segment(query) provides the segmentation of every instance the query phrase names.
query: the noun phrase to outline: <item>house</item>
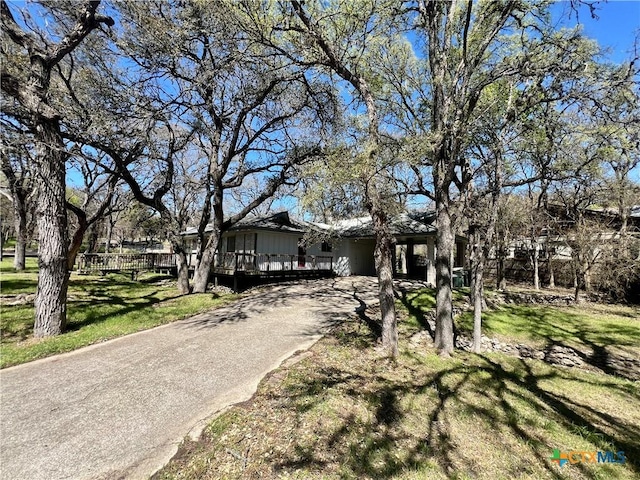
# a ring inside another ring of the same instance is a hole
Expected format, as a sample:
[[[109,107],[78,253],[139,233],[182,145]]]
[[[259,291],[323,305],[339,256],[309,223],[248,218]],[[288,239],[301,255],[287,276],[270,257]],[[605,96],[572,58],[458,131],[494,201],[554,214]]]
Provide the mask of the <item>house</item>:
[[[305,276],[325,274],[333,274],[341,276],[356,275],[376,275],[374,258],[375,240],[371,217],[360,217],[326,224],[292,219],[286,211],[270,215],[246,217],[223,234],[213,269],[214,276],[252,275],[264,277],[277,276]],[[394,260],[394,275],[404,277],[418,278],[435,284],[435,216],[433,212],[425,213],[403,213],[392,218],[391,230],[396,240]],[[460,271],[465,265],[466,239],[456,236],[456,251],[452,264]],[[197,236],[194,228],[184,231],[188,249],[194,252],[189,264],[194,264]]]
[[[536,261],[539,279],[545,283],[553,278],[553,284],[570,287],[578,281],[578,270],[582,270],[582,274],[592,276],[596,283],[608,264],[607,260],[625,256],[620,250],[622,237],[621,228],[623,223],[622,218],[616,209],[608,209],[597,207],[581,209],[577,212],[568,211],[562,204],[549,204],[545,212],[546,225],[540,225],[537,232],[534,228],[531,235],[521,234],[509,239],[507,244],[494,251],[491,259],[496,265],[490,264],[489,271],[498,268],[507,279],[530,282],[534,280]],[[629,213],[626,227],[627,243],[626,248],[631,248],[630,253],[640,260],[640,254],[634,246],[640,241],[640,207],[634,206]]]

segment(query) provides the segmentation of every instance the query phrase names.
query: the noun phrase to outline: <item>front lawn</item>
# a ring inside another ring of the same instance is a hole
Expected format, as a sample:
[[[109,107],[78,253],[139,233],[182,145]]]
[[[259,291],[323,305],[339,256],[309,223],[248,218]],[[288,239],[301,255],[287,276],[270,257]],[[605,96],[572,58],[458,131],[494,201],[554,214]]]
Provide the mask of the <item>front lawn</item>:
[[[607,352],[640,358],[640,305],[602,304],[588,303],[565,306],[551,306],[505,303],[494,307],[483,313],[483,334],[489,337],[495,337],[503,341],[514,343],[522,342],[542,348],[552,345],[567,345],[584,351],[602,355]],[[415,324],[424,324],[424,313],[430,309],[435,308],[435,293],[431,288],[409,293],[402,300],[401,305],[409,314],[409,320]],[[473,322],[472,312],[466,310],[456,320],[456,325],[462,333],[471,335]],[[457,300],[463,300],[461,292],[456,292]]]
[[[431,291],[414,294],[400,323],[400,357],[394,363],[380,357],[370,330],[361,320],[353,319],[334,330],[291,366],[279,369],[262,382],[254,398],[235,407],[213,421],[198,442],[186,441],[173,461],[153,478],[158,479],[235,479],[266,478],[303,479],[635,479],[640,473],[640,384],[623,378],[574,368],[557,367],[538,360],[516,358],[499,353],[474,354],[457,351],[452,359],[440,359],[430,343],[415,344],[412,339],[421,328],[420,316],[433,307]],[[609,348],[612,340],[619,341],[636,352],[638,320],[630,315],[636,310],[625,307],[603,311],[602,306],[590,305],[573,308],[537,307],[497,310],[486,333],[524,342],[545,342],[548,337],[576,343],[593,342]],[[560,453],[587,452],[586,461],[562,466],[553,461],[555,449]],[[604,458],[623,460],[617,452],[624,452],[624,463],[597,463],[598,451]],[[605,334],[612,329],[611,341]],[[505,329],[511,323],[519,328]],[[596,452],[593,463],[589,453]]]
[[[126,274],[111,274],[103,277],[72,274],[70,281],[68,299],[68,319],[67,332],[59,336],[37,340],[32,337],[34,308],[30,296],[35,293],[37,282],[37,270],[31,258],[26,272],[15,272],[11,266],[12,259],[6,259],[1,263],[0,278],[0,292],[2,296],[0,327],[0,367],[3,368],[59,353],[66,352],[85,346],[174,321],[217,307],[229,301],[233,295],[199,294],[180,296],[177,292],[174,280],[161,275],[151,274],[141,275],[138,281],[131,281]],[[11,306],[7,303],[15,303],[14,295],[26,295],[25,304]]]

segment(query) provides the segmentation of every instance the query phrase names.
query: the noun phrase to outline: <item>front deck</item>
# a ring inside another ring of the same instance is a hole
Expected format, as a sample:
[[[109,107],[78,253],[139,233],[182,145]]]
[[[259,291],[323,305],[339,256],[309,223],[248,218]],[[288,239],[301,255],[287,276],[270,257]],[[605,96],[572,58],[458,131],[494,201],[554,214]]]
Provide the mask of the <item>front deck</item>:
[[[236,275],[265,277],[282,276],[305,276],[323,274],[330,274],[333,270],[333,256],[307,255],[247,253],[230,252],[217,254],[213,271],[214,275],[226,275],[231,276]]]
[[[214,277],[234,277],[234,285],[237,286],[236,277],[259,279],[278,278],[293,278],[327,276],[331,275],[333,271],[333,257],[316,255],[272,254],[231,252],[217,254],[211,272]],[[176,259],[174,254],[168,253],[150,253],[128,254],[112,253],[114,254],[84,254],[77,256],[76,271],[86,274],[91,273],[131,272],[133,278],[138,272],[145,271],[165,272],[176,275]],[[191,256],[189,268],[192,272],[194,267]]]

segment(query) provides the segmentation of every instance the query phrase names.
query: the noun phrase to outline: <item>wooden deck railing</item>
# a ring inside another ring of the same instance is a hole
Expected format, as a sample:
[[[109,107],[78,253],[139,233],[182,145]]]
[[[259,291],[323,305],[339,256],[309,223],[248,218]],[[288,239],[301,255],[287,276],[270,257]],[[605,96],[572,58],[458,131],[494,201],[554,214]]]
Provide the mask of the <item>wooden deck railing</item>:
[[[223,271],[231,273],[239,272],[254,273],[265,273],[295,271],[332,271],[333,265],[333,256],[311,255],[247,253],[229,252],[227,253],[219,253],[216,257],[215,268],[219,271]]]
[[[176,262],[175,255],[170,253],[151,253],[129,254],[121,254],[82,254],[77,257],[76,264],[76,270],[83,272],[103,272],[101,273],[120,271],[139,271],[159,269],[165,268],[170,269],[176,267]]]
[[[229,253],[220,253],[216,255],[214,268],[217,272],[234,274],[238,272],[242,272],[254,274],[296,271],[314,271],[331,272],[333,268],[333,256],[311,255],[234,253]],[[77,257],[75,270],[83,273],[98,272],[103,273],[121,271],[139,272],[147,270],[172,269],[176,267],[176,258],[174,254],[168,253],[155,253],[121,254],[82,254]]]

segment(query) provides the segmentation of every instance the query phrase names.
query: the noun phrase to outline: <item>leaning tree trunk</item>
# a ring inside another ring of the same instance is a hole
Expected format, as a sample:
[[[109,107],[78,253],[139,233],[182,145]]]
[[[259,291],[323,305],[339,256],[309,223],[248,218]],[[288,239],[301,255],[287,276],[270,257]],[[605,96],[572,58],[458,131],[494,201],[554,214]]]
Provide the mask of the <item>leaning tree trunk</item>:
[[[65,204],[66,185],[65,180],[66,171],[65,169],[66,153],[60,133],[58,121],[53,120],[41,120],[37,126],[38,138],[38,201],[37,214],[39,246],[39,276],[35,302],[35,313],[34,334],[37,338],[60,334],[66,329],[66,301],[69,275],[67,267],[68,248],[67,215]]]
[[[78,226],[73,236],[69,247],[68,256],[68,262],[67,266],[69,271],[73,270],[77,256],[81,248],[84,236],[89,226],[87,220],[85,212],[75,212],[78,220]]]
[[[454,349],[454,336],[452,310],[451,259],[454,248],[454,236],[450,217],[448,189],[439,184],[436,188],[436,224],[437,228],[435,264],[436,272],[436,316],[435,345],[442,356],[450,356]]]

